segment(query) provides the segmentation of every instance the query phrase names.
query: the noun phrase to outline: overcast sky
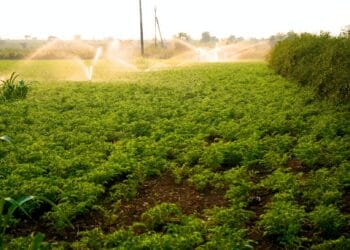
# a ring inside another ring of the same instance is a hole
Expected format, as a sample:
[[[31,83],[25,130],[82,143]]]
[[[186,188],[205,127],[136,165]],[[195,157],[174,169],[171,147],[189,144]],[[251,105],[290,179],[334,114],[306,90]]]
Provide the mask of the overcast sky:
[[[252,37],[267,37],[278,32],[287,32],[291,30],[298,32],[309,32],[330,31],[337,35],[345,25],[350,25],[350,0],[142,0],[143,4],[145,37],[150,38],[154,37],[153,8],[157,6],[162,33],[166,37],[170,37],[179,32],[186,32],[197,39],[204,30],[220,38],[227,37],[232,34],[237,36]],[[85,39],[111,37],[123,39],[138,38],[139,34],[139,25],[138,0],[0,0],[0,38],[21,38],[25,35],[30,35],[41,38],[46,38],[50,35],[54,35],[64,39],[71,38],[76,34],[80,34]]]

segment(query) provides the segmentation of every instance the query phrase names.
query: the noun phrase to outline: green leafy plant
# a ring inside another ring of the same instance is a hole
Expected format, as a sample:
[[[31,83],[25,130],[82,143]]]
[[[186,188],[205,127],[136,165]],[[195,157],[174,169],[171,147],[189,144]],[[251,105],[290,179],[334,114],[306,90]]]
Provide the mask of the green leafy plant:
[[[270,66],[278,73],[290,79],[295,80],[300,84],[304,86],[311,86],[320,97],[329,97],[337,101],[349,101],[350,95],[350,87],[349,83],[350,75],[349,71],[350,63],[349,54],[350,56],[350,39],[344,36],[336,37],[332,37],[327,33],[323,33],[316,35],[305,33],[300,35],[296,35],[289,39],[286,39],[278,43],[272,50],[269,62]]]
[[[275,238],[279,244],[284,245],[287,247],[294,247],[300,244],[301,240],[299,236],[302,224],[305,218],[305,212],[303,208],[296,205],[288,201],[275,201],[268,206],[267,212],[261,215],[261,220],[257,223],[264,230],[264,234]]]
[[[29,213],[39,216],[39,224],[44,221],[52,227],[52,237],[66,237],[69,232],[65,218],[78,221],[91,215],[99,215],[78,225],[80,231],[91,230],[98,224],[117,232],[99,237],[99,232],[86,234],[76,248],[87,249],[94,244],[97,248],[144,249],[194,249],[200,247],[207,249],[242,249],[249,239],[273,241],[273,235],[280,244],[297,246],[303,234],[310,236],[310,245],[320,243],[328,238],[317,226],[303,228],[302,234],[296,233],[300,227],[299,215],[294,218],[290,213],[304,205],[307,212],[320,205],[334,205],[346,211],[346,197],[349,186],[350,125],[349,106],[345,104],[334,105],[314,98],[314,93],[309,88],[301,88],[277,75],[263,63],[207,64],[154,72],[131,73],[118,75],[121,84],[102,82],[113,79],[101,60],[100,70],[107,70],[100,82],[87,85],[83,83],[55,81],[77,73],[70,62],[36,60],[24,75],[43,82],[36,84],[31,100],[16,103],[3,101],[0,106],[0,134],[15,135],[15,146],[0,138],[0,197],[21,197],[22,193],[46,197],[58,205],[50,210],[45,202],[27,202],[23,207]],[[144,201],[152,200],[156,204],[164,201],[175,202],[199,221],[184,222],[185,215],[173,215],[167,209],[150,213],[136,226],[134,217],[123,216],[135,210],[138,217],[148,205]],[[257,229],[257,217],[265,213],[274,215],[265,220],[266,230],[271,236],[257,239],[250,229]],[[13,247],[29,245],[31,236],[14,238],[7,234],[17,228],[6,229],[6,245],[13,241]],[[16,65],[11,61],[0,61],[0,71],[5,72]],[[215,216],[202,215],[203,209],[220,205]],[[66,249],[75,246],[71,241],[51,244]],[[17,222],[25,215],[18,210],[10,222],[10,226]],[[205,189],[199,193],[191,187],[191,183]],[[132,229],[118,229],[122,225],[133,225]],[[251,212],[253,216],[247,220],[244,211]],[[31,228],[24,225],[26,231]],[[210,187],[221,187],[215,190]]]
[[[245,167],[239,167],[241,168],[237,168],[231,169],[225,172],[223,178],[228,186],[228,189],[225,195],[225,198],[229,200],[232,204],[238,207],[245,207],[247,204],[249,195],[252,190],[253,184],[250,180],[248,174],[248,173]]]
[[[9,249],[38,250],[48,250],[50,249],[49,244],[50,243],[44,242],[45,235],[42,233],[32,233],[31,235],[24,237],[17,237],[12,239],[8,242],[6,244],[6,248],[4,249]]]
[[[1,135],[0,140],[5,141],[9,143],[13,142],[12,141],[12,140],[9,136],[5,135],[3,136],[2,137]]]
[[[208,169],[202,169],[197,171],[195,172],[198,172],[190,176],[189,181],[190,183],[194,185],[197,190],[202,191],[206,188],[211,186],[212,187],[218,187],[220,184],[222,178],[221,177],[218,173],[215,173]]]
[[[159,230],[168,223],[176,223],[180,221],[181,219],[182,214],[181,210],[177,207],[177,205],[169,203],[163,203],[161,204],[156,206],[143,213],[141,217],[143,222],[146,224],[149,229],[158,230]]]
[[[313,223],[317,226],[321,232],[325,234],[326,236],[331,237],[337,236],[342,228],[346,225],[346,217],[340,212],[338,208],[333,205],[326,206],[322,205],[316,207],[314,211],[312,211],[309,215],[309,217]]]
[[[341,202],[341,198],[342,194],[340,190],[341,182],[329,169],[323,168],[316,171],[312,171],[309,176],[307,183],[305,185],[303,192],[303,196],[309,204],[320,205],[320,204],[325,205],[337,204]]]
[[[16,80],[19,75],[14,72],[13,72],[10,77],[10,78],[6,80],[2,80],[2,85],[0,90],[1,96],[1,97],[4,101],[20,99],[24,99],[27,95],[29,89],[28,84],[23,80],[19,80],[17,83]]]
[[[10,227],[10,223],[13,218],[15,211],[19,210],[30,218],[32,217],[28,213],[24,208],[25,204],[33,200],[43,201],[48,203],[55,208],[57,206],[51,201],[43,197],[34,196],[28,195],[30,196],[24,196],[16,200],[10,197],[0,199],[0,248],[1,250],[5,243],[6,230]],[[38,249],[40,245],[44,238],[44,235],[40,233],[33,237],[31,244],[32,249]],[[66,219],[69,225],[74,226]],[[61,213],[62,218],[66,218]]]
[[[2,247],[4,243],[4,239],[7,227],[8,229],[10,222],[11,218],[12,219],[14,212],[18,209],[19,209],[25,214],[30,217],[30,216],[23,208],[23,204],[27,203],[29,201],[34,199],[34,196],[23,196],[23,197],[17,200],[15,200],[9,197],[0,200],[0,248]],[[9,203],[10,205],[7,209],[6,207],[6,203]]]
[[[280,169],[277,169],[270,175],[266,178],[262,180],[259,184],[260,187],[266,188],[273,191],[277,193],[278,192],[282,193],[287,194],[289,198],[295,198],[300,192],[300,180],[301,174],[295,175],[291,173],[286,172]]]
[[[216,208],[206,211],[207,216],[210,218],[210,223],[208,226],[208,233],[207,242],[203,245],[197,249],[252,249],[252,241],[246,238],[246,234],[245,223],[251,218],[252,214],[251,212],[243,209],[238,206],[233,206],[229,208]]]
[[[310,248],[313,250],[327,250],[331,249],[338,250],[348,249],[350,244],[350,238],[348,237],[341,236],[341,237],[335,240],[327,240],[323,242],[320,244],[315,245]]]

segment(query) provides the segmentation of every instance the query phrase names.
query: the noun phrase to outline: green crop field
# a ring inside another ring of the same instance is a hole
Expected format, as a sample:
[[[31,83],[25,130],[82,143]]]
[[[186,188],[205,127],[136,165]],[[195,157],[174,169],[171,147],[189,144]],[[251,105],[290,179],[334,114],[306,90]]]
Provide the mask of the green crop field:
[[[277,75],[264,63],[225,63],[201,64],[148,72],[121,72],[102,64],[96,66],[95,81],[84,81],[82,72],[69,62],[41,60],[33,64],[23,61],[0,61],[0,77],[6,79],[13,70],[19,73],[21,78],[31,81],[26,99],[0,103],[0,134],[9,136],[12,142],[0,141],[0,197],[19,198],[26,195],[48,199],[57,205],[34,199],[23,204],[23,208],[30,216],[17,209],[6,225],[1,218],[3,240],[9,249],[27,249],[39,231],[46,235],[41,249],[290,249],[346,249],[350,244],[350,202],[350,104],[334,104],[327,100],[318,100],[311,89],[301,87]]]

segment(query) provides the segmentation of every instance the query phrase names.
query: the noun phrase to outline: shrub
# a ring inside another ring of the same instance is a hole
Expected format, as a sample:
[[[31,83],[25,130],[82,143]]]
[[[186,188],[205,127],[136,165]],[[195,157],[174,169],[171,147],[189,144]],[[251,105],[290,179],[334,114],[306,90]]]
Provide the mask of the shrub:
[[[16,82],[16,80],[18,76],[15,72],[13,72],[10,77],[10,78],[6,80],[2,80],[2,85],[0,91],[0,95],[2,100],[4,101],[20,99],[24,99],[27,95],[28,91],[28,86],[24,80],[19,80],[21,81]]]
[[[237,206],[233,206],[233,207],[221,209],[222,208],[216,208],[205,211],[209,217],[210,221],[213,225],[208,230],[209,233],[207,239],[209,240],[204,244],[197,249],[250,249],[254,248],[251,245],[252,241],[246,239],[246,229],[244,229],[245,225],[252,215],[252,213]]]
[[[334,100],[339,101],[350,101],[350,39],[347,37],[332,37],[326,33],[319,35],[314,35],[305,33],[300,35],[296,35],[288,39],[283,40],[276,45],[271,52],[269,63],[272,69],[283,76],[296,81],[303,86],[308,85],[312,87],[319,97],[329,97]]]
[[[332,205],[328,206],[321,205],[317,207],[316,208],[316,209],[309,214],[309,216],[312,222],[326,235],[330,237],[335,236],[338,234],[340,230],[344,227],[346,223],[346,219],[344,215],[340,212],[338,208]]]
[[[214,170],[223,170],[232,168],[240,165],[243,157],[241,151],[240,145],[236,145],[235,143],[224,143],[218,142],[220,143],[215,143],[211,144],[208,148],[203,154],[199,161],[206,167],[210,168]]]
[[[229,200],[231,203],[240,207],[245,207],[247,204],[248,199],[250,194],[252,190],[253,184],[250,180],[247,172],[245,167],[241,167],[239,168],[231,169],[225,172],[224,175],[224,179],[227,185],[228,185],[228,189],[225,195],[225,198]]]
[[[260,186],[271,190],[275,192],[281,192],[290,194],[291,197],[295,197],[299,192],[300,187],[299,180],[301,175],[295,175],[290,173],[286,173],[279,169],[277,169],[270,175],[266,178],[261,181]]]
[[[205,188],[210,187],[214,187],[218,188],[223,186],[222,179],[221,175],[219,173],[215,173],[207,169],[203,169],[204,170],[199,170],[199,173],[194,173],[191,177],[190,175],[189,182],[199,191],[203,191]]]
[[[296,205],[288,201],[277,201],[272,203],[266,213],[261,216],[261,220],[257,224],[263,228],[265,234],[272,237],[276,237],[278,243],[287,247],[291,247],[295,246],[299,244],[301,240],[298,236],[301,229],[302,223],[305,217],[305,213],[303,208]]]
[[[348,249],[348,248],[350,245],[350,238],[346,238],[343,236],[335,240],[327,240],[320,244],[312,246],[311,249],[314,250],[330,250],[328,249],[341,250]]]
[[[325,168],[323,168],[316,171],[312,171],[310,174],[304,190],[303,195],[306,200],[309,204],[320,205],[327,205],[339,203],[341,199],[342,194],[340,190],[340,181],[337,177],[333,175],[331,171]]]
[[[145,223],[148,228],[157,231],[157,230],[161,230],[166,224],[170,223],[179,222],[181,219],[182,214],[180,209],[174,204],[168,203],[163,203],[161,204],[156,206],[148,210],[144,213],[143,213],[141,217],[143,222]]]

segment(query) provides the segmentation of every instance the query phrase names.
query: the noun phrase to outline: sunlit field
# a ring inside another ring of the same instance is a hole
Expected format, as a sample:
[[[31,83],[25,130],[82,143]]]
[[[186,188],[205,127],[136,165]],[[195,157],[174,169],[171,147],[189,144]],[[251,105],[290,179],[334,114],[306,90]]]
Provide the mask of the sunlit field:
[[[312,0],[304,1],[156,0],[108,1],[88,0],[0,0],[0,250],[256,250],[347,250],[350,246],[350,1]]]
[[[0,152],[2,171],[0,175],[0,196],[20,198],[24,194],[48,198],[55,206],[42,201],[28,201],[23,207],[32,217],[19,212],[6,230],[5,239],[10,249],[28,245],[35,240],[31,232],[44,232],[45,237],[41,244],[54,249],[72,248],[77,249],[166,249],[270,249],[319,246],[323,244],[348,244],[349,206],[347,189],[349,185],[350,121],[348,103],[336,106],[325,100],[318,100],[311,89],[301,88],[277,75],[263,62],[227,63],[195,63],[149,70],[149,65],[156,64],[162,60],[140,60],[135,63],[135,68],[126,70],[100,59],[95,66],[93,77],[88,81],[78,64],[70,60],[37,60],[33,61],[0,61],[0,72],[5,75],[13,71],[19,72],[21,78],[30,81],[28,96],[22,100],[6,102],[0,105],[0,133],[11,137],[12,143],[2,142]]]
[[[178,60],[143,59],[140,58],[135,60],[131,68],[131,66],[127,68],[122,65],[105,60],[99,60],[97,64],[95,65],[92,80],[88,79],[86,72],[86,68],[90,65],[91,61],[87,60],[77,63],[76,61],[67,59],[55,60],[0,60],[0,81],[8,78],[11,73],[15,72],[19,74],[19,78],[25,79],[29,81],[37,81],[42,83],[46,83],[70,81],[76,81],[87,82],[91,81],[96,82],[109,82],[119,80],[135,79],[139,75],[144,75],[144,73],[165,70],[176,70],[180,68],[185,68],[189,66],[199,65],[205,63],[185,62]],[[241,62],[247,63],[257,61],[264,64],[264,60],[247,60],[241,60]]]
[[[137,48],[137,44],[133,42],[126,42],[112,41],[91,45],[92,42],[78,41],[65,41],[55,40],[47,43],[35,49],[31,49],[29,54],[26,50],[22,50],[22,60],[0,60],[0,79],[4,80],[13,72],[17,73],[23,78],[33,81],[110,81],[122,79],[132,73],[137,73],[157,71],[167,69],[183,67],[190,65],[209,62],[213,63],[224,62],[241,62],[264,61],[271,46],[266,40],[255,42],[243,41],[230,44],[223,44],[195,45],[179,39],[174,39],[167,43],[166,48],[159,47],[155,48],[153,44],[148,44],[145,52],[147,57],[141,57]],[[0,54],[0,56],[12,58],[17,54],[11,50],[4,49]],[[29,55],[24,56],[25,52]]]

